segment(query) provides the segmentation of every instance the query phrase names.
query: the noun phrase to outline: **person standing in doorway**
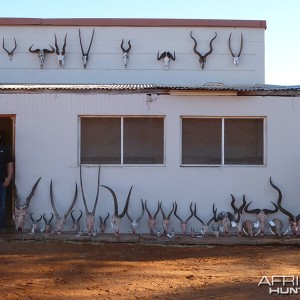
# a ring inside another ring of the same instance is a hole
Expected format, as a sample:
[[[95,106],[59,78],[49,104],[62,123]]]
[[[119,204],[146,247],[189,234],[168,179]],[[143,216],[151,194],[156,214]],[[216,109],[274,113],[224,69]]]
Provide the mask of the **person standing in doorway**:
[[[6,232],[6,207],[5,209],[6,203],[7,189],[10,184],[12,178],[13,172],[13,160],[11,154],[8,149],[2,145],[2,141],[3,135],[0,131],[0,232]]]

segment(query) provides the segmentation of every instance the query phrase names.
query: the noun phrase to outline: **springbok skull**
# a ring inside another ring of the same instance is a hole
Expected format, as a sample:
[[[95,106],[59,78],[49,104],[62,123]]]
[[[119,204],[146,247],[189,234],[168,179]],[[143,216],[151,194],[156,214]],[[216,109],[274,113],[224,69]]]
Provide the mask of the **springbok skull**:
[[[13,53],[17,47],[16,39],[14,38],[15,47],[10,51],[8,51],[5,47],[4,36],[3,38],[3,48],[7,53],[9,57],[9,60],[12,60],[13,54]]]
[[[280,211],[287,216],[288,216],[288,220],[290,228],[290,229],[295,237],[296,236],[298,231],[300,220],[300,214],[299,214],[296,216],[284,208],[283,208],[281,204],[282,200],[282,194],[280,189],[272,182],[271,177],[270,178],[270,183],[273,188],[278,192],[278,199],[277,204]]]
[[[118,236],[120,227],[121,220],[124,216],[126,213],[128,209],[130,197],[132,190],[133,186],[132,185],[130,189],[127,198],[124,208],[121,214],[118,213],[118,203],[117,198],[115,193],[112,189],[107,186],[103,185],[100,185],[109,190],[112,195],[114,202],[114,213],[111,219],[111,225],[115,232],[115,235]]]
[[[193,213],[196,219],[199,220],[202,225],[202,227],[201,232],[203,236],[207,236],[208,234],[208,229],[211,222],[213,221],[214,217],[213,217],[206,223],[203,222],[202,219],[197,216],[196,209],[196,202],[194,206],[194,211]]]
[[[264,236],[264,232],[266,219],[268,214],[272,213],[276,213],[278,211],[278,207],[275,203],[271,201],[271,202],[274,206],[274,210],[266,209],[251,209],[253,210],[248,209],[248,208],[252,201],[250,201],[245,207],[245,212],[249,213],[253,213],[257,214],[257,219],[260,225],[258,233],[260,233],[261,236]]]
[[[79,210],[80,211],[80,215],[76,218],[74,217],[73,212],[76,210],[72,210],[71,213],[71,217],[73,222],[71,230],[72,232],[76,233],[80,232],[80,220],[82,216],[82,212],[83,211]]]
[[[134,236],[136,232],[136,229],[138,225],[144,214],[145,210],[145,208],[143,200],[141,198],[142,210],[142,211],[138,218],[134,219],[129,215],[128,211],[126,211],[126,214],[131,223],[132,233]]]
[[[193,214],[192,206],[192,202],[191,201],[190,208],[190,215],[184,220],[181,219],[177,214],[177,203],[175,200],[175,206],[174,215],[177,217],[181,224],[181,229],[183,234],[185,234],[186,233],[188,221],[192,218]]]
[[[46,53],[54,53],[55,49],[50,45],[48,46],[50,46],[52,50],[44,49],[38,49],[38,48],[34,50],[32,50],[32,48],[34,44],[29,48],[29,51],[32,53],[38,53],[38,57],[40,65],[40,68],[43,68],[44,64],[45,58]]]
[[[217,212],[217,207],[216,209],[213,203],[213,208],[214,220],[216,223],[220,221],[222,221],[222,225],[224,229],[224,233],[226,237],[227,236],[229,235],[229,230],[231,225],[231,221],[233,221],[233,215],[229,212],[222,211],[218,216],[218,217],[216,216]]]
[[[81,165],[80,167],[80,179],[82,195],[83,200],[86,214],[86,224],[88,232],[88,235],[91,236],[94,230],[95,214],[96,208],[98,201],[99,196],[100,180],[100,167],[99,165],[98,172],[98,182],[97,187],[96,198],[94,202],[93,210],[90,213],[87,207],[87,205],[84,193],[82,182],[82,178]]]
[[[237,232],[238,236],[240,236],[242,235],[243,225],[243,220],[242,215],[243,211],[244,207],[245,209],[246,203],[245,195],[243,195],[243,202],[241,206],[240,207],[236,207],[235,205],[235,201],[236,201],[233,195],[231,194],[232,199],[231,204],[232,207],[234,211],[234,220],[233,220],[237,225]]]
[[[197,50],[197,43],[196,39],[192,36],[192,30],[190,33],[191,38],[193,39],[195,44],[194,47],[194,51],[199,57],[199,62],[201,66],[201,67],[203,70],[206,62],[206,58],[211,54],[213,50],[212,45],[212,43],[217,36],[217,34],[215,31],[215,36],[211,39],[210,44],[210,49],[207,53],[203,55],[199,52]]]
[[[57,42],[57,38],[55,33],[55,46],[58,63],[60,67],[64,67],[65,51],[66,46],[67,34],[65,35],[64,42],[63,46],[61,51],[60,52]]]
[[[131,44],[129,39],[128,43],[128,47],[126,50],[123,46],[124,43],[123,38],[120,46],[123,52],[123,56],[124,66],[126,68],[128,63],[129,57],[129,52],[131,48]]]
[[[44,232],[47,233],[51,233],[52,228],[51,223],[52,220],[54,216],[52,212],[51,215],[50,219],[47,220],[46,215],[47,214],[43,214],[43,219],[45,223],[45,225]]]
[[[41,176],[36,182],[33,187],[29,195],[26,199],[25,204],[21,205],[20,200],[15,182],[13,180],[13,184],[15,189],[15,199],[16,197],[15,205],[14,218],[16,230],[19,232],[22,232],[25,225],[29,207],[30,202],[34,194],[36,188],[41,178]]]
[[[104,220],[103,220],[101,216],[99,216],[100,221],[99,230],[101,233],[105,233],[104,232],[106,228],[106,223],[108,218],[110,214],[107,212],[107,215]]]
[[[160,54],[162,55],[159,55],[159,51],[158,50],[157,56],[157,60],[159,60],[163,59],[164,61],[164,65],[166,70],[170,69],[169,68],[169,63],[171,58],[174,62],[176,58],[175,55],[175,50],[174,52],[174,56],[169,52],[164,52]]]
[[[230,52],[233,58],[233,63],[234,65],[238,65],[239,64],[240,56],[242,51],[243,45],[243,36],[241,32],[241,38],[240,49],[238,54],[234,54],[232,50],[231,43],[231,38],[232,32],[229,36],[228,44]]]
[[[160,209],[162,213],[163,219],[162,223],[163,225],[164,234],[166,234],[168,230],[170,217],[174,210],[174,201],[172,204],[172,209],[168,215],[167,216],[165,215],[163,210],[162,207],[162,201],[160,204]]]
[[[152,215],[147,207],[147,200],[145,200],[145,208],[148,214],[148,227],[151,234],[155,233],[154,232],[155,227],[156,223],[156,218],[158,213],[160,209],[160,205],[158,200],[158,206],[156,211],[154,215],[152,217]]]
[[[92,37],[87,52],[84,52],[82,44],[81,33],[79,28],[79,35],[80,43],[82,54],[82,60],[84,68],[86,68],[88,61],[88,57],[89,53],[92,43],[94,35],[94,33],[95,29],[93,29]]]
[[[30,216],[31,222],[32,220],[31,229],[31,233],[35,233],[37,230],[38,226],[38,222],[41,221],[42,217],[42,216],[41,214],[39,219],[34,219],[33,217],[33,213],[31,213]]]
[[[69,208],[62,218],[57,211],[54,203],[53,190],[52,185],[52,181],[51,179],[50,188],[50,194],[51,204],[54,214],[56,218],[56,226],[57,234],[59,235],[62,233],[64,226],[66,222],[66,219],[70,213],[74,205],[77,198],[77,182],[75,186],[75,191],[74,195],[73,200]]]

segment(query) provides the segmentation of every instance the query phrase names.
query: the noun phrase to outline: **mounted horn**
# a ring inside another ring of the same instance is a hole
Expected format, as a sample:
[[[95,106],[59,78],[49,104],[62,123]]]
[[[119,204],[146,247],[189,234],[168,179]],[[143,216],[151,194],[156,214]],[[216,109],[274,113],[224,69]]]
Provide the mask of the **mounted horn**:
[[[151,234],[155,233],[154,232],[156,220],[157,215],[160,209],[160,204],[158,200],[158,206],[156,211],[154,215],[152,216],[147,206],[147,200],[145,200],[145,210],[147,211],[149,219],[148,217],[148,227]]]
[[[48,46],[50,46],[52,50],[44,49],[38,49],[38,48],[34,50],[32,50],[32,48],[34,44],[33,43],[29,49],[30,52],[33,53],[38,53],[38,57],[40,65],[40,68],[43,68],[44,64],[45,58],[46,53],[54,53],[55,49],[50,45]]]
[[[174,53],[174,57],[170,52],[166,52],[166,51],[161,53],[160,55],[158,50],[157,56],[157,60],[159,60],[163,59],[164,61],[164,65],[166,70],[170,69],[169,68],[169,63],[171,58],[174,62],[176,58],[175,54],[175,50]]]
[[[14,48],[10,51],[8,51],[5,47],[4,36],[3,38],[3,48],[7,53],[9,57],[9,60],[12,60],[13,54],[14,52],[17,47],[16,39],[14,37],[14,41],[15,45]]]
[[[175,200],[175,206],[174,215],[177,217],[181,224],[181,229],[183,234],[187,233],[186,232],[188,221],[192,218],[193,214],[192,206],[192,202],[191,201],[190,208],[190,215],[184,220],[181,219],[177,214],[177,203]]]
[[[201,66],[201,67],[203,70],[206,62],[206,60],[207,56],[211,54],[213,50],[212,46],[212,42],[216,39],[217,35],[216,31],[215,34],[215,35],[211,40],[209,46],[210,44],[210,49],[207,53],[203,55],[199,52],[197,50],[197,43],[196,39],[192,36],[192,30],[190,33],[191,38],[193,39],[195,44],[194,47],[194,51],[199,57],[199,62]]]
[[[54,34],[55,36],[55,45],[57,58],[59,66],[64,67],[65,53],[66,44],[67,38],[67,34],[65,35],[64,42],[63,46],[61,51],[60,51],[57,43],[57,39],[56,34]]]
[[[229,49],[231,54],[233,58],[233,61],[234,65],[238,65],[243,46],[243,35],[241,32],[241,40],[239,53],[236,56],[233,52],[231,46],[231,38],[232,32],[229,36],[228,43]]]
[[[128,43],[128,47],[126,50],[123,46],[124,42],[123,38],[120,46],[123,52],[123,56],[124,66],[126,68],[128,63],[129,57],[129,52],[131,48],[131,44],[129,39]]]
[[[91,39],[88,50],[86,51],[88,52],[84,52],[82,44],[81,33],[79,28],[79,35],[80,43],[82,54],[82,59],[84,68],[86,68],[88,61],[89,52],[91,47],[94,35],[95,28],[94,30],[93,28],[93,31]]]

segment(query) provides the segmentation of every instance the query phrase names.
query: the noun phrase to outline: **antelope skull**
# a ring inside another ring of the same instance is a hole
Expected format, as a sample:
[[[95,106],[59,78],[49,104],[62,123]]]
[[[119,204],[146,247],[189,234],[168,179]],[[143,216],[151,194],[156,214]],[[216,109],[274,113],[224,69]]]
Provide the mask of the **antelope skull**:
[[[224,233],[227,237],[229,235],[229,231],[231,223],[232,220],[233,222],[233,216],[230,212],[226,212],[224,211],[219,214],[218,217],[216,216],[217,212],[217,208],[214,207],[214,204],[213,207],[214,220],[216,223],[220,221],[222,221],[222,225],[224,229]]]
[[[109,187],[104,185],[100,185],[103,186],[105,188],[109,190],[112,195],[114,202],[114,213],[111,220],[111,225],[115,232],[115,234],[117,237],[119,233],[121,220],[124,216],[128,210],[129,201],[133,186],[132,185],[130,189],[127,198],[124,208],[121,214],[119,214],[118,209],[118,201],[115,192]]]
[[[33,44],[29,49],[30,52],[33,53],[38,53],[38,57],[40,65],[40,68],[43,68],[45,59],[45,55],[48,53],[54,53],[55,49],[50,45],[48,46],[50,46],[52,50],[44,49],[38,49],[38,48],[34,50],[32,50]]]
[[[172,209],[168,215],[167,216],[165,215],[163,210],[162,207],[162,201],[160,204],[160,209],[162,213],[163,219],[162,223],[163,225],[164,234],[166,234],[168,230],[169,226],[169,223],[170,217],[174,210],[174,201],[172,204]]]
[[[170,59],[174,61],[175,61],[176,57],[175,56],[175,50],[174,52],[174,56],[169,52],[164,52],[160,54],[162,55],[159,55],[159,51],[158,50],[157,56],[157,60],[159,60],[163,59],[164,61],[164,65],[166,70],[170,69],[169,68],[169,65]]]
[[[190,215],[184,220],[181,219],[177,214],[177,204],[175,200],[175,206],[174,215],[177,217],[181,224],[181,229],[183,234],[185,234],[186,233],[188,221],[192,218],[193,214],[192,206],[192,202],[191,201],[190,208]]]
[[[76,218],[75,217],[73,214],[75,210],[72,210],[71,213],[71,217],[73,222],[71,230],[72,231],[75,233],[78,233],[80,230],[80,220],[82,216],[82,212],[83,211],[79,210],[80,211],[80,215]]]
[[[60,52],[57,42],[57,38],[55,33],[55,46],[57,58],[58,63],[60,67],[64,67],[65,54],[66,42],[67,38],[67,34],[65,35],[64,42],[63,46],[61,51]]]
[[[39,219],[34,219],[33,217],[33,213],[31,213],[30,216],[32,222],[31,229],[31,233],[35,233],[37,230],[38,226],[38,222],[41,221],[42,217],[42,216],[41,214]]]
[[[98,201],[99,196],[100,178],[100,167],[99,165],[98,172],[98,182],[97,187],[96,198],[94,202],[93,210],[90,213],[89,210],[88,210],[86,201],[83,188],[82,182],[81,165],[80,168],[80,181],[81,185],[82,195],[83,200],[86,214],[86,224],[88,232],[88,235],[91,236],[94,230],[95,214],[96,208]]]
[[[196,219],[199,220],[202,225],[202,227],[201,232],[203,236],[207,236],[208,234],[208,229],[211,222],[213,221],[214,217],[213,217],[206,223],[203,222],[202,219],[197,216],[196,207],[196,202],[194,206],[194,211],[193,213]]]
[[[66,222],[66,219],[70,213],[74,205],[77,198],[77,183],[76,183],[74,196],[73,199],[73,200],[69,208],[62,218],[57,211],[54,203],[53,190],[52,185],[52,181],[51,179],[50,188],[50,194],[51,204],[54,214],[56,218],[56,229],[59,236],[62,233],[64,226]]]
[[[126,68],[128,63],[129,57],[129,52],[131,48],[131,44],[129,39],[128,43],[128,47],[126,50],[123,46],[124,43],[123,38],[120,46],[123,52],[123,56],[124,66]]]
[[[204,67],[206,62],[207,56],[211,54],[213,50],[212,45],[212,43],[217,36],[217,33],[215,33],[215,36],[211,39],[210,44],[210,49],[207,53],[203,55],[199,52],[197,50],[197,43],[196,39],[192,36],[192,30],[190,33],[191,38],[193,39],[195,44],[194,47],[194,51],[199,57],[199,62],[202,69],[204,69]]]
[[[242,215],[244,207],[245,209],[246,204],[245,195],[243,195],[243,202],[241,206],[240,207],[236,207],[235,205],[235,201],[236,201],[233,195],[231,195],[232,198],[231,205],[234,211],[234,221],[237,225],[237,232],[238,236],[241,236],[242,234],[243,224],[243,220]]]
[[[45,223],[45,227],[44,232],[47,233],[51,233],[52,228],[51,223],[52,220],[54,216],[52,212],[51,215],[50,219],[47,220],[46,215],[47,214],[43,214],[43,219]]]
[[[129,214],[127,210],[126,213],[126,214],[131,223],[132,233],[134,236],[136,232],[136,229],[138,225],[144,214],[145,208],[143,200],[141,199],[142,208],[142,212],[141,213],[137,219],[133,219]]]
[[[4,39],[3,37],[3,48],[7,53],[9,57],[9,60],[12,60],[13,54],[13,53],[17,47],[16,39],[14,37],[14,41],[15,45],[14,48],[10,51],[9,51],[5,48],[5,44]]]
[[[80,43],[82,54],[82,60],[84,68],[86,68],[88,61],[89,52],[91,47],[94,35],[94,30],[96,29],[93,29],[92,37],[87,52],[84,52],[82,44],[81,33],[79,28],[79,35]]]
[[[242,51],[243,45],[243,36],[241,32],[241,38],[240,49],[238,54],[234,54],[232,50],[231,43],[231,38],[232,32],[229,36],[228,44],[230,52],[233,58],[233,63],[234,65],[238,65],[239,64],[240,56]]]
[[[100,221],[99,230],[102,234],[105,230],[106,228],[106,223],[109,216],[109,214],[107,211],[107,215],[104,220],[103,220],[101,216],[99,216]]]
[[[16,197],[15,205],[14,218],[16,230],[19,232],[22,232],[25,225],[29,207],[30,202],[34,194],[36,188],[41,178],[41,176],[36,182],[33,187],[29,195],[26,199],[25,204],[21,205],[20,200],[15,182],[13,180],[13,184],[15,189],[15,199]]]
[[[156,211],[154,215],[152,217],[152,215],[147,207],[147,200],[145,200],[145,208],[148,214],[148,227],[151,234],[155,233],[154,232],[155,227],[156,223],[156,218],[158,213],[160,209],[160,205],[158,200],[158,206]]]

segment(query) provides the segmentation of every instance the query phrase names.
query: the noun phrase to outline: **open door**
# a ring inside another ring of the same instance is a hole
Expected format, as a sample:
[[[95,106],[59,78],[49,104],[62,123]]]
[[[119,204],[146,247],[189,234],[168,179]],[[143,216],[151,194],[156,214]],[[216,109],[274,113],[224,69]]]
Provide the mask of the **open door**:
[[[14,130],[15,126],[15,115],[1,115],[0,113],[0,130],[2,133],[2,139],[1,143],[11,151],[13,158],[15,162],[15,134]],[[6,211],[7,213],[6,218],[8,227],[12,227],[13,225],[13,217],[12,219],[13,211],[13,207],[14,203],[12,190],[12,186],[11,184],[8,190],[7,199]]]

